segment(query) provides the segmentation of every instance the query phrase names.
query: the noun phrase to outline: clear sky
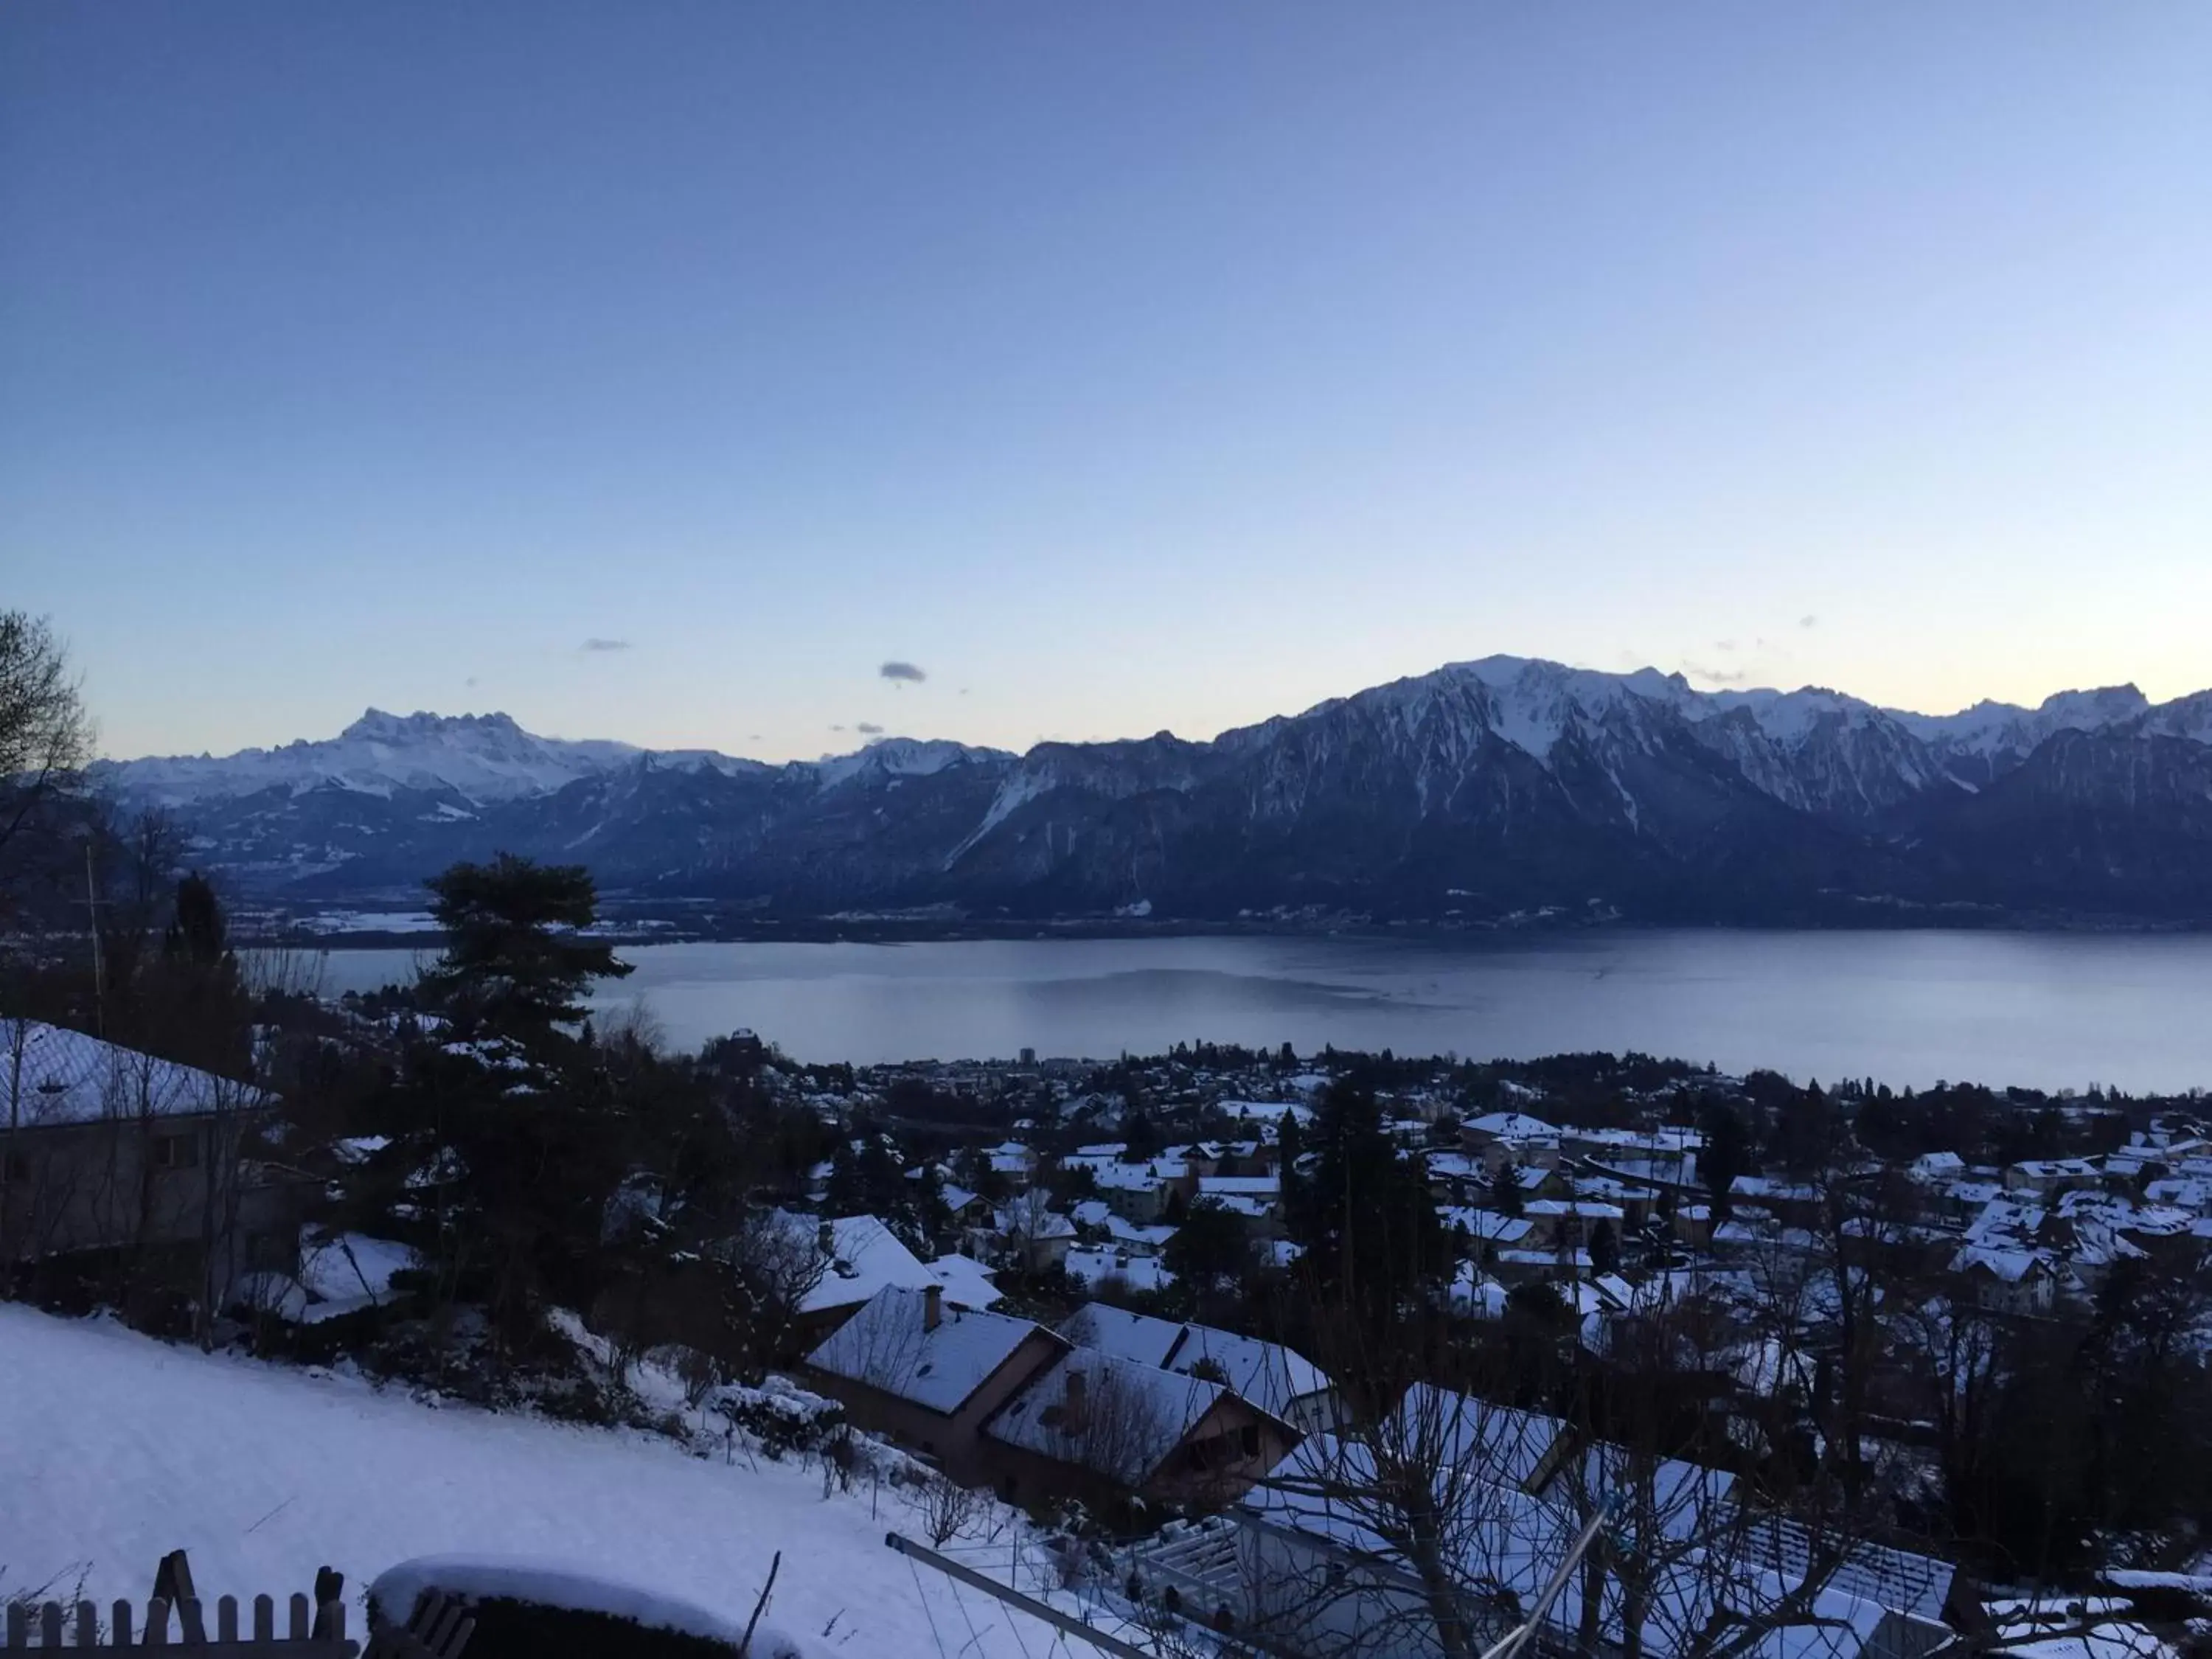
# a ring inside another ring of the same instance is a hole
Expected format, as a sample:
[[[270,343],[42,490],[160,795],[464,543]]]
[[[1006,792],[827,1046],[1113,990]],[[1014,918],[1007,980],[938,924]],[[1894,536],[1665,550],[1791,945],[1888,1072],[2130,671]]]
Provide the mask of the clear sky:
[[[2212,6],[2173,1],[1803,3],[865,3],[12,0],[0,9],[0,603],[49,614],[74,647],[112,754],[230,748],[331,732],[364,708],[508,710],[533,730],[785,757],[852,746],[864,725],[989,743],[1217,730],[1448,661],[1506,651],[1613,669],[1653,663],[1705,683],[1820,684],[1929,710],[2130,678],[2160,698],[2212,683]]]

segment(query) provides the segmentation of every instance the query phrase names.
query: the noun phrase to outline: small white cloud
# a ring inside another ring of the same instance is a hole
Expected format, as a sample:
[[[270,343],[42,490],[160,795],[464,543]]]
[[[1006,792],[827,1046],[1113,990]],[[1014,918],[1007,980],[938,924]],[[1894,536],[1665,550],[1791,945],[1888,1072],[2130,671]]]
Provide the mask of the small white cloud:
[[[881,735],[884,730],[882,726],[870,722],[860,722],[854,725],[854,731],[858,733],[865,735]]]
[[[586,638],[579,648],[586,653],[598,653],[623,652],[633,648],[631,642],[623,639],[600,637]]]
[[[1799,619],[1798,626],[1803,629],[1813,629],[1818,625],[1819,619],[1816,614],[1808,613]]]

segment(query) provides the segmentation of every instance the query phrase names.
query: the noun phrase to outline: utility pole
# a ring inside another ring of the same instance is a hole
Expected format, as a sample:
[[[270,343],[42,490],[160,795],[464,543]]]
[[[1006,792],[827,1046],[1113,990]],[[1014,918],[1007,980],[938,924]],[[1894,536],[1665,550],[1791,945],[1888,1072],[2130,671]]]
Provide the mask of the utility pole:
[[[96,1035],[105,1041],[105,987],[104,962],[97,911],[102,903],[97,896],[95,875],[94,839],[88,835],[85,845],[87,896],[82,902],[88,912],[94,976]]]

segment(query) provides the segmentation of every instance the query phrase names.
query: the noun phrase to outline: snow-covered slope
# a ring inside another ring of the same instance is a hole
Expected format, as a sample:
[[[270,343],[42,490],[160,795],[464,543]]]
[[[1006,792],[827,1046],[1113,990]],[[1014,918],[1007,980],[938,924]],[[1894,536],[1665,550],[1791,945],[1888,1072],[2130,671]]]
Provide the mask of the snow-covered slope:
[[[939,1651],[932,1624],[975,1659],[1017,1659],[1048,1650],[1053,1633],[947,1580],[919,1575],[882,1542],[886,1530],[918,1528],[894,1493],[823,1497],[819,1476],[786,1464],[693,1458],[664,1440],[449,1406],[437,1410],[364,1383],[172,1347],[105,1322],[63,1322],[19,1305],[0,1304],[0,1587],[20,1591],[52,1582],[66,1595],[82,1571],[90,1599],[143,1598],[161,1555],[184,1547],[205,1595],[305,1591],[325,1563],[346,1574],[349,1598],[398,1561],[427,1555],[509,1555],[559,1563],[691,1602],[742,1626],[776,1552],[783,1558],[767,1621],[790,1634],[811,1659],[908,1659]]]

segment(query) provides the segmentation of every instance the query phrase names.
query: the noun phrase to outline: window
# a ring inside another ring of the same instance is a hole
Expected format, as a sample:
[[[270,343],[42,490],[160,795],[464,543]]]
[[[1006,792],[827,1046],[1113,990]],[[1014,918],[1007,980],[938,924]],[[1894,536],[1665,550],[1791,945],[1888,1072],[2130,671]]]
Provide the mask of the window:
[[[28,1182],[33,1178],[29,1154],[17,1151],[11,1151],[0,1157],[0,1180],[10,1182]]]
[[[151,1152],[154,1167],[164,1170],[179,1170],[196,1167],[199,1162],[198,1137],[192,1133],[155,1136],[153,1140]]]
[[[1247,1458],[1257,1456],[1261,1449],[1260,1430],[1258,1424],[1249,1424],[1241,1430],[1240,1443],[1243,1454]]]

